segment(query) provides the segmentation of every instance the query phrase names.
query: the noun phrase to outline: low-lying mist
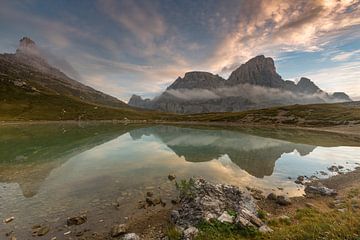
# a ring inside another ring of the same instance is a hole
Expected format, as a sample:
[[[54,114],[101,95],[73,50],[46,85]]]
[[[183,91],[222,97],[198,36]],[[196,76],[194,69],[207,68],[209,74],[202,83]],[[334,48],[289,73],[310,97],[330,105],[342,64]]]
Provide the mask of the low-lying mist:
[[[277,102],[283,101],[285,103],[325,103],[331,103],[343,101],[332,97],[327,94],[327,93],[320,91],[314,94],[298,93],[293,92],[281,89],[271,88],[246,84],[240,84],[240,85],[229,87],[225,87],[208,90],[209,89],[176,89],[178,90],[170,89],[165,92],[169,94],[174,97],[184,101],[203,101],[215,99],[219,99],[231,97],[239,97],[250,100],[254,103],[261,103],[270,101],[272,102],[276,101]]]

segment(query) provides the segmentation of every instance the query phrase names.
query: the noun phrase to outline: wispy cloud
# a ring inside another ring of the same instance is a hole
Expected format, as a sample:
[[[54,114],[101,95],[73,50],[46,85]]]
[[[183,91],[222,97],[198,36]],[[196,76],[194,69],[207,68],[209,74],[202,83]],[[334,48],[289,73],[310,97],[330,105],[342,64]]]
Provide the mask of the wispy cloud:
[[[64,71],[71,72],[71,66],[79,72],[85,83],[124,99],[135,93],[151,96],[166,88],[166,84],[172,82],[179,76],[183,76],[186,71],[201,70],[219,73],[225,77],[231,71],[250,58],[261,53],[281,60],[281,64],[286,67],[286,61],[301,65],[298,59],[294,58],[295,52],[321,52],[318,57],[325,63],[331,63],[338,66],[330,69],[325,66],[317,71],[308,71],[307,76],[314,77],[314,81],[327,90],[345,90],[354,95],[356,87],[349,87],[356,85],[357,77],[355,68],[346,73],[343,66],[358,63],[359,46],[344,49],[339,45],[360,39],[360,3],[356,0],[264,0],[239,1],[235,0],[221,1],[159,1],[115,0],[73,1],[53,5],[46,2],[30,1],[1,1],[0,15],[0,43],[12,41],[26,33],[33,37],[47,50],[65,61],[58,61]],[[306,75],[299,70],[297,77]],[[331,72],[336,75],[326,75],[326,71]],[[74,70],[72,76],[79,78]],[[50,9],[44,11],[44,4]],[[339,81],[335,89],[334,81]],[[101,87],[107,84],[112,87]],[[11,49],[7,46],[2,49]]]
[[[354,50],[356,51],[346,52],[341,52],[332,57],[331,60],[336,62],[340,62],[348,60],[354,56],[358,55],[360,54],[360,50]]]
[[[216,72],[225,72],[222,70],[228,70],[236,63],[242,62],[249,58],[259,54],[266,54],[272,56],[276,56],[280,53],[284,52],[299,51],[318,51],[324,48],[329,44],[333,44],[340,37],[343,39],[350,34],[344,34],[351,32],[351,36],[360,35],[352,28],[360,26],[360,9],[359,2],[350,0],[346,1],[328,0],[320,1],[301,1],[295,0],[291,1],[279,0],[255,0],[246,2],[241,6],[239,15],[240,17],[237,27],[220,43],[212,58],[207,62]]]

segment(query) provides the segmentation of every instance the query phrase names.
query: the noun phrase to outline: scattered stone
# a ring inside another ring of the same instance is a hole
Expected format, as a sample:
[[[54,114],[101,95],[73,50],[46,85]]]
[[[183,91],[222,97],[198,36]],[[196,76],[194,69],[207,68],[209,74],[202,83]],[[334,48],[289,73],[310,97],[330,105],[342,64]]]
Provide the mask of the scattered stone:
[[[306,176],[298,176],[296,180],[295,181],[296,184],[304,184],[306,178],[304,177]]]
[[[16,240],[18,239],[14,236],[12,236],[11,235],[10,240]]]
[[[225,211],[216,219],[219,220],[221,222],[233,223],[234,219],[234,217],[230,215],[227,211]]]
[[[124,240],[140,240],[140,238],[137,234],[133,233],[129,233],[125,234],[122,238]]]
[[[147,197],[152,197],[154,194],[152,192],[148,191],[146,194]]]
[[[171,181],[175,180],[176,176],[173,174],[169,174],[168,177],[169,180]]]
[[[65,232],[64,235],[66,236],[71,234],[71,231],[67,231],[69,232]]]
[[[15,218],[16,217],[11,216],[13,217],[6,218],[3,222],[7,224],[8,223],[12,222]]]
[[[147,206],[145,202],[141,201],[139,201],[138,205],[138,209],[145,209]]]
[[[67,220],[67,225],[69,226],[76,225],[80,225],[86,222],[87,220],[87,216],[85,215],[79,215],[81,216],[69,217]]]
[[[306,202],[305,205],[307,207],[313,209],[317,208],[316,207],[314,204]]]
[[[282,191],[285,190],[281,187],[278,187],[277,186],[278,190]]]
[[[175,205],[178,204],[178,200],[174,199],[173,200],[172,198],[171,203]]]
[[[52,240],[57,240],[57,237],[53,237],[53,238],[50,239]]]
[[[254,188],[246,187],[248,191],[249,190],[251,193],[251,195],[255,198],[253,199],[260,200],[261,200],[265,198],[262,193],[262,191]]]
[[[346,208],[342,208],[337,210],[342,213],[343,213],[347,211],[347,209]]]
[[[322,171],[320,171],[320,174],[324,176],[329,174],[325,173],[327,172]]]
[[[273,193],[270,193],[267,197],[268,201],[269,200],[275,201],[277,199],[277,195]]]
[[[276,200],[276,203],[282,206],[286,206],[291,204],[291,202],[290,198],[289,198],[286,196],[280,195],[282,196],[278,196]]]
[[[43,236],[47,234],[49,232],[50,228],[47,226],[38,225],[34,225],[32,228],[32,235],[35,236]]]
[[[75,236],[79,237],[83,235],[84,233],[84,231],[79,231],[75,233]]]
[[[127,228],[125,224],[117,224],[119,225],[114,225],[111,230],[111,237],[117,237],[126,233],[127,229]]]
[[[311,185],[307,185],[305,189],[305,192],[308,193],[319,194],[325,196],[335,196],[337,195],[337,191],[333,189],[328,188],[323,185],[320,183],[318,183],[317,186]]]
[[[287,215],[283,215],[279,217],[279,220],[284,221],[290,221],[290,217],[287,216]]]
[[[333,165],[330,167],[328,167],[328,170],[332,172],[338,172],[339,170],[339,168],[337,166]]]
[[[178,210],[172,210],[170,215],[171,221],[176,222],[179,220],[180,220],[180,214]]]
[[[186,240],[188,239],[192,239],[196,237],[199,231],[198,229],[192,226],[188,227],[184,232],[184,237]]]
[[[149,206],[155,206],[161,204],[164,208],[166,205],[166,203],[162,201],[163,200],[159,197],[154,198],[148,197],[146,197],[145,201],[148,207]],[[142,204],[141,207],[138,208],[141,208],[144,206]],[[146,207],[147,206],[143,207],[146,208]]]
[[[270,227],[266,226],[268,225],[265,225],[261,226],[259,229],[258,228],[259,232],[264,233],[274,232],[273,231]]]

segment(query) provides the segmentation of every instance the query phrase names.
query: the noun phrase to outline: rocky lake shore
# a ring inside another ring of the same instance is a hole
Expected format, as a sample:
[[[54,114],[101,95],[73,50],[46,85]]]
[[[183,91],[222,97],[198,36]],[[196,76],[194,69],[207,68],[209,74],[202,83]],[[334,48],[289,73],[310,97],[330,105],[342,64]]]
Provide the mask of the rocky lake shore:
[[[335,211],[340,214],[352,213],[357,215],[359,208],[360,172],[359,168],[351,172],[342,173],[337,165],[329,167],[338,173],[333,176],[322,180],[304,176],[300,176],[294,181],[298,184],[304,186],[306,195],[302,197],[288,198],[287,194],[279,195],[272,193],[265,195],[262,191],[249,187],[242,189],[232,185],[213,183],[201,178],[193,178],[186,180],[176,179],[175,175],[169,175],[168,180],[174,187],[177,192],[170,201],[162,199],[160,195],[150,189],[142,201],[137,202],[137,208],[143,211],[135,217],[133,217],[122,223],[117,223],[108,227],[108,232],[96,232],[86,225],[89,216],[84,213],[64,219],[63,238],[51,237],[49,224],[36,224],[30,229],[32,236],[38,239],[128,239],[161,239],[165,240],[178,239],[206,239],[203,234],[208,234],[209,229],[221,232],[225,229],[230,232],[235,239],[255,239],[259,236],[276,236],[277,231],[283,231],[283,229],[291,228],[291,224],[301,225],[296,216],[302,211],[314,211],[321,214]],[[16,240],[16,230],[7,229],[4,235],[7,239]],[[3,220],[3,225],[7,226],[16,221],[14,217],[9,216]],[[215,234],[211,239],[218,239]]]

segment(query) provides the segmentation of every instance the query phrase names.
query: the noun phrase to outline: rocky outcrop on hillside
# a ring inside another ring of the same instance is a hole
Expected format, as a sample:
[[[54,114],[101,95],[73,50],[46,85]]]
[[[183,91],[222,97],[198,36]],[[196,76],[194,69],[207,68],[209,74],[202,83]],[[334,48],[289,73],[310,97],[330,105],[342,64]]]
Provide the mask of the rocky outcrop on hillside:
[[[283,80],[281,76],[277,73],[273,59],[260,55],[250,60],[232,72],[228,79],[226,80],[217,75],[205,72],[187,72],[183,78],[179,77],[159,96],[152,100],[148,99],[143,99],[139,96],[133,95],[129,101],[129,105],[139,107],[160,110],[160,111],[182,113],[227,112],[234,112],[243,110],[264,108],[268,107],[285,105],[351,101],[351,99],[346,94],[338,93],[331,95],[323,91],[313,82],[310,79],[303,77],[296,83],[288,80]]]

